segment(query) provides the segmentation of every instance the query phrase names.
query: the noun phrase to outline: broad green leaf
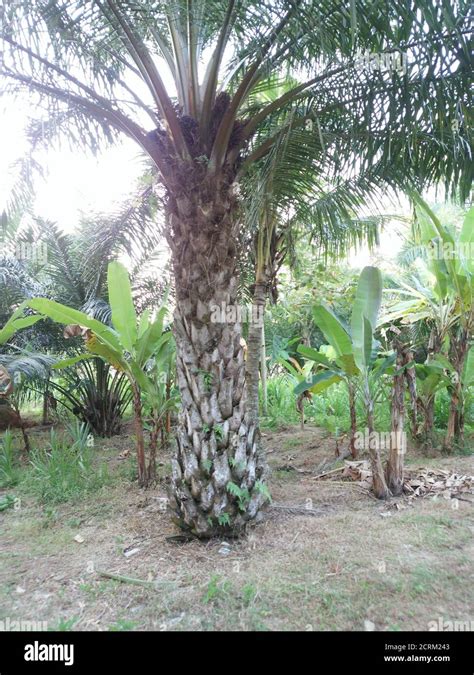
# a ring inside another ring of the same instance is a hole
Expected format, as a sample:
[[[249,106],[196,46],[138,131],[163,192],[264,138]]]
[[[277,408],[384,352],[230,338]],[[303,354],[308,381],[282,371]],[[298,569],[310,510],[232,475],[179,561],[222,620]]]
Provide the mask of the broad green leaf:
[[[471,207],[465,217],[459,240],[462,246],[462,250],[464,263],[466,269],[471,276],[470,284],[473,285],[474,271],[474,207]]]
[[[356,293],[352,315],[352,326],[355,320],[358,325],[362,326],[362,317],[366,317],[370,323],[374,333],[377,325],[377,319],[381,303],[382,295],[382,277],[380,271],[377,267],[367,266],[362,271],[359,280]]]
[[[344,379],[338,375],[334,375],[334,376],[316,383],[312,388],[311,386],[310,392],[314,394],[318,394]]]
[[[159,311],[154,321],[137,341],[136,344],[136,356],[137,362],[141,365],[145,364],[147,360],[151,357],[157,346],[158,341],[163,333],[163,326],[164,318],[167,312],[167,307],[162,307]]]
[[[138,333],[138,337],[141,337],[145,331],[149,328],[150,322],[150,309],[146,309],[141,315],[139,319]]]
[[[337,353],[331,345],[322,344],[319,349],[319,352],[324,355],[330,360],[328,361],[335,361],[337,357]]]
[[[112,261],[108,267],[108,288],[109,302],[112,313],[112,322],[120,337],[121,342],[127,351],[132,352],[134,346],[137,339],[137,319],[133,301],[130,280],[126,267],[117,261]]]
[[[366,266],[362,271],[360,276],[353,307],[351,322],[353,347],[355,362],[361,371],[369,366],[372,349],[373,333],[377,324],[377,319],[382,297],[382,277],[379,269],[371,266]]]
[[[332,368],[332,365],[328,358],[323,354],[312,348],[305,345],[298,345],[297,352],[301,354],[306,358],[316,362],[325,366],[328,368]]]
[[[434,356],[432,362],[431,360],[431,365],[436,364],[440,364],[441,367],[445,369],[451,371],[453,370],[453,366],[446,356],[444,356],[444,355],[439,353]]]
[[[360,374],[360,371],[355,361],[354,354],[346,354],[341,356],[336,359],[336,363],[346,375],[351,376],[355,376]]]
[[[311,377],[300,382],[294,389],[295,395],[299,395],[310,389],[314,393],[318,393],[335,383],[341,381],[343,378],[336,372],[328,370],[316,374]]]
[[[336,352],[339,357],[345,354],[351,354],[353,351],[350,337],[340,320],[326,307],[322,305],[316,305],[313,310],[313,315],[315,322],[322,332],[326,339]]]
[[[129,365],[130,370],[136,382],[139,386],[141,390],[150,394],[153,394],[153,383],[140,366],[135,362],[131,362]]]
[[[376,360],[372,371],[374,375],[378,378],[387,373],[392,374],[392,367],[396,360],[396,354],[394,353],[385,357]]]
[[[94,358],[94,354],[87,353],[86,354],[82,354],[74,357],[62,360],[53,365],[53,369],[60,369],[69,367],[81,361],[89,359]]]
[[[474,205],[468,211],[464,219],[459,241],[464,242],[474,243]]]
[[[280,358],[276,361],[282,366],[298,381],[300,381],[302,376],[300,372],[290,363],[284,359]]]
[[[88,317],[85,313],[79,311],[68,307],[57,302],[44,298],[36,298],[26,301],[26,305],[56,322],[64,325],[77,324],[90,329],[107,345],[117,352],[121,352],[122,348],[117,335],[115,331],[99,321]]]
[[[3,344],[9,340],[17,331],[30,326],[34,324],[40,320],[44,317],[37,315],[32,315],[32,316],[10,320],[0,331],[0,344]]]
[[[463,373],[462,381],[463,381],[465,387],[470,387],[474,385],[474,346],[472,346],[469,351],[467,357]]]
[[[127,371],[129,366],[123,357],[123,350],[114,350],[108,345],[103,343],[95,334],[92,338],[86,341],[86,347],[89,352],[93,354],[101,357],[107,361],[112,366],[116,369],[122,371]]]

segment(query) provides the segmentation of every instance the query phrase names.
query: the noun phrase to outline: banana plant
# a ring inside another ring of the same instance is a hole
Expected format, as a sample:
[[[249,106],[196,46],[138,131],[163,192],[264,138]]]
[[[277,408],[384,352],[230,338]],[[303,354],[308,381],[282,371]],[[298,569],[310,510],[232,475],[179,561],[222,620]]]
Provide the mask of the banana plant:
[[[321,346],[319,351],[305,345],[298,345],[297,352],[316,365],[316,370],[312,376],[300,382],[295,389],[295,394],[301,396],[304,392],[319,393],[339,382],[343,381],[348,389],[350,418],[351,422],[349,448],[351,454],[354,458],[358,455],[355,440],[357,428],[356,405],[356,395],[357,379],[360,375],[360,371],[355,362],[353,355],[353,347],[349,336],[341,320],[326,307],[319,305],[314,308],[313,312],[314,320],[330,344]]]
[[[391,496],[385,477],[378,445],[374,438],[374,398],[370,383],[369,375],[375,346],[374,335],[382,298],[382,276],[379,268],[368,266],[362,270],[358,284],[351,319],[351,331],[354,360],[362,375],[363,385],[363,393],[367,414],[367,424],[370,442],[368,447],[371,463],[373,482],[373,490],[377,498],[385,499]]]
[[[295,394],[301,394],[305,391],[318,392],[331,386],[337,382],[343,381],[348,385],[351,420],[350,448],[352,455],[356,455],[355,439],[357,423],[355,405],[356,384],[362,379],[364,400],[366,407],[369,438],[373,438],[374,426],[374,397],[369,377],[371,372],[379,378],[394,361],[393,355],[388,355],[384,360],[376,359],[378,344],[373,338],[381,302],[382,290],[381,274],[378,268],[367,266],[361,271],[353,307],[350,330],[327,306],[317,305],[313,310],[313,317],[332,349],[321,351],[302,345],[298,346],[298,352],[318,365],[316,372],[310,377],[299,383],[295,389]],[[378,447],[370,442],[369,453],[371,458],[373,477],[373,489],[378,498],[387,498],[390,493],[386,484]]]
[[[157,409],[164,404],[158,393],[156,378],[156,370],[161,371],[160,363],[165,363],[172,345],[172,335],[170,331],[164,331],[164,321],[167,310],[163,305],[153,319],[149,310],[145,310],[141,316],[137,317],[134,307],[129,276],[125,267],[120,262],[111,262],[108,267],[108,291],[112,326],[107,325],[79,311],[45,298],[36,298],[26,301],[25,305],[38,313],[38,318],[47,318],[66,326],[65,336],[83,335],[86,350],[84,354],[56,363],[55,368],[69,367],[84,359],[96,357],[100,357],[118,371],[125,373],[129,380],[133,393],[134,418],[137,447],[138,478],[140,486],[147,486],[155,477],[155,463],[153,441],[147,465],[145,454],[145,446],[142,395],[148,396],[153,412],[152,418],[160,422],[162,418],[162,410]],[[154,364],[153,376],[149,370],[152,359]]]
[[[462,440],[464,429],[464,399],[463,376],[471,346],[474,321],[474,207],[470,208],[466,215],[461,229],[457,232],[442,223],[419,195],[415,194],[414,198],[417,205],[417,217],[422,226],[422,243],[434,245],[437,255],[430,255],[430,269],[436,277],[438,293],[444,298],[452,299],[460,318],[449,330],[449,360],[454,369],[449,388],[451,396],[448,424],[444,444],[445,450],[451,450],[454,442]]]
[[[301,367],[297,360],[288,356],[288,360],[281,358],[278,359],[278,363],[286,369],[292,377],[295,383],[299,383],[298,386],[306,383],[310,377],[310,374],[314,364],[308,362]],[[306,389],[303,389],[296,402],[296,407],[300,417],[300,423],[301,429],[304,429],[305,418],[304,417],[304,399],[311,399],[311,393],[314,393],[314,389],[310,394]]]
[[[418,368],[422,384],[421,389],[424,398],[420,401],[424,416],[421,438],[428,447],[432,445],[435,393],[445,385],[451,393],[451,399],[447,431],[444,444],[446,449],[450,449],[454,441],[463,439],[464,399],[463,374],[468,357],[474,322],[474,206],[467,212],[461,229],[457,230],[441,223],[436,215],[417,193],[411,193],[416,206],[417,242],[428,250],[427,262],[418,261],[418,268],[425,271],[426,283],[414,276],[410,279],[410,283],[400,282],[400,288],[388,290],[403,296],[402,300],[393,304],[383,320],[388,323],[399,320],[404,324],[414,324],[422,321],[427,322],[431,330],[428,345],[428,357],[425,365],[429,370],[432,363],[431,374],[426,383],[427,371]],[[445,369],[450,373],[450,379],[442,378],[436,363],[438,356],[447,360]]]

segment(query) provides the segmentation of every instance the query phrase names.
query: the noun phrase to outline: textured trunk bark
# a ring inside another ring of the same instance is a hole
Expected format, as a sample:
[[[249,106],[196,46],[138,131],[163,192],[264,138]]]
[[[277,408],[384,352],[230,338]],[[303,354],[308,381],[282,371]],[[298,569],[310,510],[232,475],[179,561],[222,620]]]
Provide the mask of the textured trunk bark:
[[[462,377],[469,348],[469,332],[465,327],[461,330],[458,338],[451,341],[452,346],[451,363],[454,365],[456,377],[451,392],[451,396],[447,430],[444,442],[444,449],[451,453],[454,443],[462,441],[464,430],[464,416],[463,412],[464,404]]]
[[[386,477],[387,485],[392,494],[396,496],[401,494],[403,490],[404,472],[404,455],[406,450],[405,446],[404,425],[405,414],[404,393],[404,385],[405,379],[404,372],[404,368],[406,364],[406,354],[401,345],[397,344],[395,346],[397,357],[396,361],[397,367],[397,371],[393,378],[391,410],[391,433],[389,454],[386,469]]]
[[[416,375],[415,365],[413,353],[411,349],[406,349],[405,354],[405,361],[407,365],[404,375],[410,399],[410,421],[411,431],[413,438],[417,438],[418,434],[418,409],[417,398]]]
[[[261,370],[262,396],[262,413],[265,417],[268,413],[268,405],[267,382],[267,376],[266,353],[265,334],[265,330],[264,321],[262,316],[261,341],[260,368]]]
[[[428,395],[425,399],[422,405],[423,415],[423,420],[419,436],[422,442],[424,449],[424,451],[428,453],[433,451],[434,447],[434,413],[435,395]]]
[[[158,446],[158,439],[163,430],[163,426],[160,418],[156,417],[152,411],[152,425],[150,433],[149,450],[147,473],[147,483],[149,484],[156,479],[156,458]]]
[[[47,425],[49,421],[49,379],[48,377],[43,395],[42,423],[43,425]]]
[[[365,400],[367,411],[367,423],[369,439],[369,452],[373,481],[373,491],[376,497],[380,499],[388,499],[391,495],[390,491],[386,483],[380,453],[380,445],[375,434],[374,409],[372,398],[370,394],[368,382],[365,382]]]
[[[238,233],[239,225],[236,214],[236,202],[229,179],[217,177],[196,182],[195,188],[177,196],[167,196],[168,238],[172,252],[176,291],[176,305],[174,322],[177,356],[177,380],[181,396],[181,409],[178,419],[176,455],[172,461],[173,468],[170,489],[170,505],[176,524],[196,536],[204,538],[222,534],[238,534],[250,520],[255,519],[267,498],[262,482],[265,472],[263,456],[259,451],[258,428],[253,411],[246,410],[245,389],[245,363],[241,339],[241,324],[237,306],[238,275],[236,265]]]
[[[349,449],[352,457],[355,459],[357,458],[357,449],[355,441],[357,430],[357,420],[356,411],[355,394],[355,390],[353,382],[349,381],[347,382],[349,398],[350,422],[350,434]]]
[[[423,412],[423,420],[419,437],[423,445],[425,452],[430,453],[434,450],[434,416],[435,394],[426,396],[424,401],[420,402]],[[441,338],[436,328],[432,328],[430,335],[428,346],[427,364],[431,361],[436,354],[440,353],[442,342]]]

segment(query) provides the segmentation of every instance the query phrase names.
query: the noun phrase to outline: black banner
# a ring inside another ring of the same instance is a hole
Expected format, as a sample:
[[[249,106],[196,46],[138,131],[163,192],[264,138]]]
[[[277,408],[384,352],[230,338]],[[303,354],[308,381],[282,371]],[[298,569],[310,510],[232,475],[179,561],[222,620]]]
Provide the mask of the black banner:
[[[339,673],[343,669],[362,669],[366,672],[409,673],[453,673],[457,675],[472,675],[474,671],[472,632],[381,633],[374,632],[330,633],[216,633],[150,632],[136,633],[22,632],[2,632],[0,636],[0,675],[13,675],[37,673],[78,673],[90,675],[97,672],[106,673],[116,669],[118,673],[144,668],[157,672],[164,668],[178,669],[182,673],[187,666],[194,668],[199,664],[212,670],[213,675],[220,669],[224,672],[249,666],[268,669],[274,663],[288,666],[297,673],[304,668],[316,672],[328,672],[333,669]]]

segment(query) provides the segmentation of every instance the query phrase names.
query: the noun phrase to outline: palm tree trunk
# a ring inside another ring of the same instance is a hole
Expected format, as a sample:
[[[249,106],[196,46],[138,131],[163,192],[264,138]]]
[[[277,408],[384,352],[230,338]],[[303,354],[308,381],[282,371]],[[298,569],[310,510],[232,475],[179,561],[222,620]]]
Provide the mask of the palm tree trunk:
[[[404,384],[405,380],[404,371],[404,367],[406,364],[406,355],[401,344],[396,343],[395,346],[397,357],[396,361],[397,367],[397,371],[393,377],[391,411],[391,433],[389,454],[386,469],[386,476],[387,486],[393,495],[399,495],[403,492],[405,443],[404,428],[405,411],[404,396]]]
[[[187,190],[188,196],[170,197],[167,204],[168,230],[175,277],[176,299],[174,322],[177,357],[177,381],[181,396],[181,409],[178,419],[176,454],[172,462],[173,468],[170,489],[170,505],[176,524],[196,536],[204,538],[225,533],[235,534],[241,531],[247,522],[256,518],[266,498],[260,481],[264,478],[264,459],[259,451],[258,430],[254,408],[246,409],[245,362],[241,339],[241,323],[237,310],[238,272],[236,266],[238,223],[236,215],[236,200],[226,179],[216,179]]]

